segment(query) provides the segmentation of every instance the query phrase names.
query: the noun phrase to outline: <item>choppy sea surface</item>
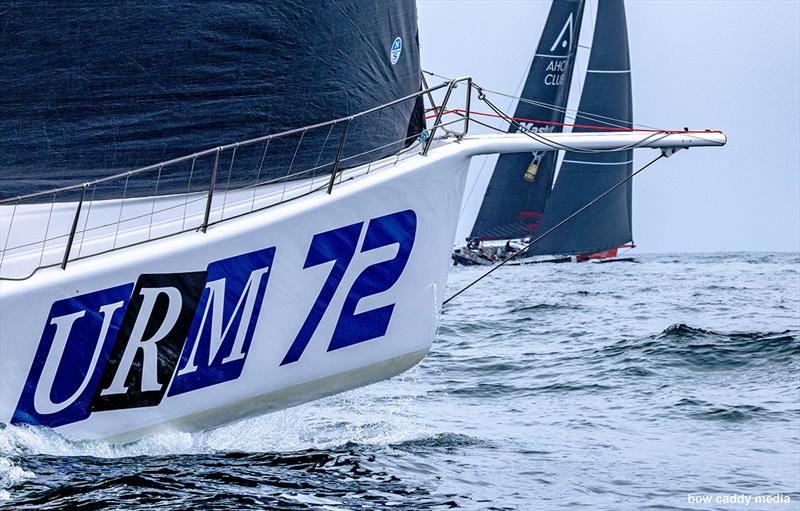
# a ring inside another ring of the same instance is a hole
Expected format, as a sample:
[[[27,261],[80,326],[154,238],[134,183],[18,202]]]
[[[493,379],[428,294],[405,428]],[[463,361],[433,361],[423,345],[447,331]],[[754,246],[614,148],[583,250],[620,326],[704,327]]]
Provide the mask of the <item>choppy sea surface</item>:
[[[446,306],[431,353],[419,366],[393,380],[200,434],[164,434],[126,445],[67,441],[50,432],[32,428],[0,427],[0,509],[151,509],[399,509],[800,509],[800,255],[738,253],[697,255],[640,255],[637,263],[535,265],[503,268]],[[483,269],[457,267],[450,272],[451,294],[476,277]],[[725,504],[725,496],[773,496],[773,502]],[[702,494],[711,497],[709,505],[689,501]]]

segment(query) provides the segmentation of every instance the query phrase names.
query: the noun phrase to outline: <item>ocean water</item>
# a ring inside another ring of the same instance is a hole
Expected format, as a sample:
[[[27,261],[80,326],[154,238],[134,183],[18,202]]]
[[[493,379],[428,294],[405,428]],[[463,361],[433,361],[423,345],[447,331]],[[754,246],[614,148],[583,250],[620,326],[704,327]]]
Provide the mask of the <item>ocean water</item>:
[[[504,268],[445,307],[431,354],[417,367],[393,380],[200,434],[164,434],[127,445],[67,442],[47,430],[4,426],[0,432],[0,509],[149,509],[156,505],[164,509],[575,509],[800,509],[800,257],[796,254],[739,254],[641,255],[635,263],[537,265]],[[480,274],[482,269],[457,267],[450,274],[451,294]],[[780,503],[725,504],[728,497],[772,497]],[[712,500],[707,504],[693,502],[702,495]]]

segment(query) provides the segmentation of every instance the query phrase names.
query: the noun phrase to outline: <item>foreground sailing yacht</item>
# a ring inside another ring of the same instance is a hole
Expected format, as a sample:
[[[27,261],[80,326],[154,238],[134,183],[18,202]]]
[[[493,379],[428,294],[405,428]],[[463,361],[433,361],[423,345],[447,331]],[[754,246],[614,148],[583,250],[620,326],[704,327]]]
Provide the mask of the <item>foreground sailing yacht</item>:
[[[556,163],[555,152],[548,153],[552,156],[545,179],[536,180],[528,189],[516,175],[523,166],[519,162],[509,163],[508,156],[500,156],[472,233],[470,245],[454,254],[454,261],[465,263],[464,258],[483,264],[491,264],[506,251],[500,246],[474,248],[480,240],[535,238],[563,221],[602,192],[631,175],[633,158],[632,151],[595,153],[566,151],[553,185]],[[572,129],[573,133],[596,131],[600,129],[619,131],[632,130],[632,104],[629,54],[624,4],[622,0],[599,0],[590,56],[578,111]],[[527,249],[519,263],[618,260],[619,248],[632,248],[632,188],[629,180],[626,185],[605,197],[569,221],[565,228],[554,231]],[[497,225],[497,216],[491,209],[517,213],[516,221],[502,226]],[[519,208],[521,200],[533,195],[542,199],[528,202],[536,211]],[[560,112],[562,123],[566,100],[552,103],[551,112]],[[537,104],[543,103],[537,96],[523,94],[522,98],[535,99]],[[492,256],[483,259],[473,257],[479,251]],[[551,15],[562,2],[555,0],[551,9]],[[539,81],[532,71],[527,81]],[[534,222],[524,222],[523,218],[535,218]],[[527,126],[519,121],[518,125],[522,130]],[[523,99],[519,105],[528,105]]]
[[[575,150],[616,151],[637,147],[668,151],[679,148],[724,145],[721,132],[627,132],[470,135],[471,99],[480,88],[465,77],[420,90],[415,2],[316,4],[299,14],[295,5],[226,2],[222,15],[201,1],[143,11],[128,4],[90,9],[22,4],[9,11],[6,36],[25,38],[47,30],[28,42],[30,74],[8,71],[22,62],[12,51],[1,58],[3,86],[17,95],[2,103],[4,148],[0,224],[0,423],[47,427],[68,438],[128,441],[163,430],[197,431],[312,400],[394,376],[418,363],[430,349],[445,292],[451,249],[471,158],[492,153],[530,154],[566,146]],[[462,131],[441,118],[463,90]],[[423,97],[443,94],[436,120],[425,127]],[[24,93],[7,85],[16,79],[25,81]],[[304,126],[279,133],[278,126]],[[157,162],[142,166],[139,158]]]

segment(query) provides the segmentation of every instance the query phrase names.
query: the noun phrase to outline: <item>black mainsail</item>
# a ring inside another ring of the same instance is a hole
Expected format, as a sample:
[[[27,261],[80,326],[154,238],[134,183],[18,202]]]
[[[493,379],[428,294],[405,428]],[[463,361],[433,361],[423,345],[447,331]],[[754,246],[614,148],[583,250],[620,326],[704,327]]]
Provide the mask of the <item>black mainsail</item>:
[[[99,0],[74,2],[14,1],[3,2],[0,40],[0,199],[61,186],[167,160],[226,143],[345,117],[421,90],[416,1],[342,0],[335,2],[272,2],[267,0],[110,2]],[[333,160],[345,123],[287,139],[274,140],[263,159],[261,146],[237,152],[230,185],[239,178],[248,185],[263,160],[262,178],[282,175]],[[358,119],[350,125],[343,156],[368,155],[347,160],[346,166],[395,153],[424,128],[424,108],[421,102],[409,101]],[[186,192],[186,179],[162,175],[157,193]],[[205,177],[191,182],[207,188],[212,157],[203,161]],[[140,193],[152,194],[155,177],[148,175]],[[228,162],[221,162],[223,186]],[[127,193],[140,183],[131,181]]]
[[[600,0],[587,72],[575,125],[603,125],[631,129],[632,125],[632,102],[630,64],[625,12],[623,0]],[[596,203],[530,248],[526,255],[574,254],[589,254],[617,248],[632,241],[632,188],[629,180],[627,185],[619,188]],[[546,206],[539,230],[542,234],[632,173],[632,150],[620,152],[582,153],[566,152],[553,189]],[[576,126],[572,132],[597,131],[592,128]]]
[[[501,155],[498,159],[476,220],[470,235],[471,239],[516,239],[525,237],[536,231],[551,189],[557,160],[557,152],[544,152]],[[561,131],[560,123],[564,122],[564,110],[567,104],[584,4],[584,0],[553,0],[540,41],[530,67],[521,97],[539,102],[535,104],[519,101],[514,114],[515,118],[536,120],[545,122],[521,122],[522,128],[535,132],[554,132]],[[509,129],[509,133],[519,132],[519,128],[513,124]]]

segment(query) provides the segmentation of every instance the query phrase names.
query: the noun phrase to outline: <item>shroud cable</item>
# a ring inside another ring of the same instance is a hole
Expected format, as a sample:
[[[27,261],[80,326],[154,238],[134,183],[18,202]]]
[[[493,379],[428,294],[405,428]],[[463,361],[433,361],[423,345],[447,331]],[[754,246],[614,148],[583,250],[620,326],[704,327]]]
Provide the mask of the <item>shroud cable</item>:
[[[464,287],[443,301],[443,306],[488,276],[493,272],[510,261],[526,251],[532,246],[559,228],[585,210],[615,190],[629,181],[635,176],[643,171],[660,159],[665,157],[664,152],[607,190],[596,197],[535,239],[530,242],[523,247],[501,261]]]

